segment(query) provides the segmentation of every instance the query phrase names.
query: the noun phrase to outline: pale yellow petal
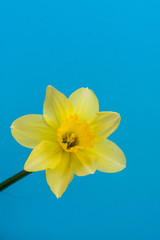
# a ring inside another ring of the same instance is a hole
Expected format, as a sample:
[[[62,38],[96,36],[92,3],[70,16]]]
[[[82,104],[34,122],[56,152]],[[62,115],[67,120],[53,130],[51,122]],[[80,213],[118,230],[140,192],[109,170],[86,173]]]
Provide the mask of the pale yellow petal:
[[[98,112],[95,117],[89,120],[88,119],[88,124],[90,125],[92,133],[95,135],[95,142],[97,142],[101,141],[105,139],[112,133],[116,130],[119,125],[120,121],[120,115],[118,113],[114,112]]]
[[[97,157],[93,150],[79,150],[75,153],[72,153],[71,156],[72,168],[75,174],[79,176],[84,176],[89,174],[93,174],[95,172],[97,164]]]
[[[73,108],[71,103],[62,93],[58,91],[54,88],[52,86],[48,86],[46,92],[46,96],[43,109],[43,114],[46,121],[50,126],[56,129],[59,127],[61,123],[65,121],[66,118],[70,118],[69,117],[73,112]]]
[[[98,100],[93,91],[87,88],[81,88],[74,92],[73,92],[69,98],[73,106],[74,110],[74,112],[80,116],[81,120],[85,121],[91,118],[98,112],[99,112],[99,105]]]
[[[43,141],[34,148],[25,164],[24,169],[25,170],[30,172],[39,171],[47,169],[52,169],[56,167],[60,162],[61,161],[62,149],[58,143],[54,142],[47,141]]]
[[[52,169],[46,170],[46,175],[47,181],[50,187],[53,192],[57,197],[58,198],[60,198],[67,188],[68,185],[72,180],[74,176],[74,174],[71,167],[70,153],[64,152],[62,154],[61,162],[55,169],[51,170]]]
[[[114,143],[113,142],[106,139],[106,140],[103,141],[95,144],[94,148],[95,152],[97,155],[98,161],[97,170],[104,172],[112,173],[120,171],[126,167],[126,159],[124,154],[120,148]]]
[[[22,145],[29,148],[33,148],[37,145],[43,140],[56,141],[56,131],[47,125],[42,115],[30,114],[32,115],[26,115],[19,118],[14,121],[11,126],[11,132],[16,141]]]

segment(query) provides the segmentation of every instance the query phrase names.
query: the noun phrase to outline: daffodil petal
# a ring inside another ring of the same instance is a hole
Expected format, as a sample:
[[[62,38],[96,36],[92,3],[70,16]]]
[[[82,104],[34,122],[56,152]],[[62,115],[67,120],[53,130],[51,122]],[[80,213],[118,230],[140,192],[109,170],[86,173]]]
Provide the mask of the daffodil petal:
[[[69,117],[73,112],[73,108],[71,102],[60,92],[51,86],[48,86],[46,92],[46,96],[43,109],[43,114],[46,121],[50,126],[56,129],[60,126],[61,123],[65,121],[65,119]]]
[[[81,88],[74,92],[73,92],[69,98],[73,106],[74,110],[74,112],[80,116],[81,120],[85,121],[91,118],[98,112],[99,112],[99,105],[98,100],[93,91],[87,88]]]
[[[126,166],[126,159],[124,154],[120,148],[114,143],[111,141],[107,139],[103,141],[95,144],[94,149],[98,159],[97,168],[97,170],[104,172],[112,173],[117,172],[123,170]]]
[[[55,141],[56,139],[56,131],[47,125],[42,115],[34,114],[30,114],[32,115],[26,115],[19,118],[14,121],[11,126],[11,132],[16,141],[22,145],[29,148],[33,148],[37,145],[42,141],[46,140]]]
[[[97,142],[101,141],[105,139],[112,133],[116,130],[119,125],[121,119],[119,114],[114,112],[98,112],[95,117],[91,119],[88,120],[88,124],[90,125],[92,133],[95,135],[95,142]]]
[[[95,172],[97,164],[97,158],[95,154],[92,150],[79,150],[75,153],[73,153],[72,152],[71,157],[72,168],[75,174],[79,176],[84,176],[89,174],[93,174]]]
[[[50,169],[46,170],[46,175],[47,181],[50,187],[53,192],[57,197],[58,198],[60,198],[67,188],[68,185],[72,180],[74,176],[74,174],[70,165],[71,165],[70,157],[70,153],[68,153],[64,151],[62,154],[61,162],[56,168],[52,170]]]
[[[62,149],[58,143],[54,142],[47,141],[43,141],[34,148],[25,164],[24,169],[25,170],[30,172],[39,171],[47,169],[52,169],[56,167],[60,162],[61,161]]]

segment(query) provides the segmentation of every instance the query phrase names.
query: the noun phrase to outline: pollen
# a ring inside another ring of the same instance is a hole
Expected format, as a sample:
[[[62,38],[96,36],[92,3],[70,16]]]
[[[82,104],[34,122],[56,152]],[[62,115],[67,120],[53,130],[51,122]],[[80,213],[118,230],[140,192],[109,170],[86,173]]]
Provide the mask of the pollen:
[[[94,136],[91,132],[89,125],[85,122],[81,122],[79,116],[76,114],[71,116],[63,123],[62,123],[60,127],[57,131],[57,138],[59,143],[65,151],[70,152],[75,152],[79,149],[88,149],[93,147],[93,144]]]

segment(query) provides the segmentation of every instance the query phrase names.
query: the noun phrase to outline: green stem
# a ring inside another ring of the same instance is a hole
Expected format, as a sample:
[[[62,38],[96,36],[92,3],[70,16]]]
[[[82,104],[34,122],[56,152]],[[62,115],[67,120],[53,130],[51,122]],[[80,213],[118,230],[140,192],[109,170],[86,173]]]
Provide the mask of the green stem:
[[[22,170],[22,171],[16,174],[8,179],[1,183],[0,184],[0,191],[4,190],[5,189],[16,182],[23,178],[31,173],[32,172],[28,172],[24,170]]]

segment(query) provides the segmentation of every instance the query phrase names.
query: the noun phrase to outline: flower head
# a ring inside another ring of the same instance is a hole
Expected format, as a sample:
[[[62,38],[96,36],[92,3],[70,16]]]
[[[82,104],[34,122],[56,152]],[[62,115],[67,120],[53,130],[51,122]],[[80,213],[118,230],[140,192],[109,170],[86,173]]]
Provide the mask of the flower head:
[[[124,155],[118,146],[106,138],[113,132],[116,130],[120,122],[120,114],[113,112],[99,112],[99,105],[98,100],[93,92],[87,88],[81,88],[74,92],[68,99],[61,93],[51,86],[48,86],[46,92],[46,96],[43,109],[43,115],[26,115],[21,117],[14,121],[11,127],[11,131],[14,138],[23,146],[33,149],[28,159],[25,164],[24,169],[30,172],[46,170],[46,175],[47,181],[51,189],[59,199],[73,178],[75,174],[79,176],[83,176],[94,173],[97,170],[111,173],[121,171],[126,165],[126,160]]]

